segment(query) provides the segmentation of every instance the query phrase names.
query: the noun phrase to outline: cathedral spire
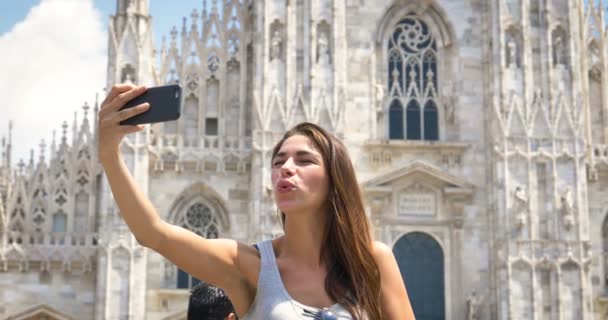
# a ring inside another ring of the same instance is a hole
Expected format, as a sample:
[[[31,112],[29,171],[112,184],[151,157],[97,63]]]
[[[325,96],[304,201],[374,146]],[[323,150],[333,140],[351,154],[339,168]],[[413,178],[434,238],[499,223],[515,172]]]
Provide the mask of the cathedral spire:
[[[2,149],[1,151],[2,157],[2,167],[7,167],[6,156],[6,150],[5,152],[6,144],[6,138],[3,137],[1,141],[1,145]]]
[[[99,104],[98,100],[99,96],[97,92],[96,94],[95,103],[93,111],[93,139],[96,144],[98,140],[98,120]]]
[[[67,133],[68,125],[67,121],[64,121],[63,125],[62,123],[62,136],[60,148],[63,152],[64,149],[67,149]]]
[[[153,35],[151,23],[151,18],[149,14],[149,0],[117,0],[117,9],[115,14],[110,17],[109,29],[108,66],[108,74],[106,86],[109,89],[113,84],[129,81],[136,84],[155,85],[154,76],[155,73]]]
[[[27,167],[27,171],[29,172],[33,171],[33,170],[35,166],[34,154],[34,150],[32,147],[30,150],[30,156],[29,163]],[[42,156],[42,153],[41,154]]]
[[[204,0],[203,0],[202,5],[203,6],[202,11],[202,19],[205,20],[207,19],[207,13],[208,15],[207,8],[207,2]]]
[[[42,139],[39,146],[40,150],[39,159],[39,165],[41,165],[44,163],[45,159],[45,155],[46,143],[44,139]],[[32,153],[32,158],[33,156],[33,151]]]
[[[11,180],[11,166],[12,168],[11,159],[12,131],[12,121],[9,121],[8,142],[6,137],[2,137],[0,148],[0,156],[1,154],[0,163],[0,199],[2,198],[3,194],[6,190]]]
[[[89,131],[89,126],[88,115],[88,111],[90,108],[90,107],[86,101],[82,107],[83,111],[83,117],[80,129],[82,135],[83,134]]]
[[[74,114],[74,119],[72,127],[72,145],[75,146],[78,138],[78,126],[77,115],[77,111],[75,111]]]
[[[130,15],[137,14],[147,16],[149,13],[149,0],[117,0],[117,7],[116,11],[117,15]]]
[[[56,130],[53,130],[52,133],[52,137],[50,149],[51,158],[52,158],[56,151]]]
[[[7,142],[5,137],[2,138],[2,148],[1,152],[2,156],[1,165],[7,168],[11,167],[11,159],[12,137],[12,132],[13,124],[12,119],[9,123],[8,138],[8,142]]]

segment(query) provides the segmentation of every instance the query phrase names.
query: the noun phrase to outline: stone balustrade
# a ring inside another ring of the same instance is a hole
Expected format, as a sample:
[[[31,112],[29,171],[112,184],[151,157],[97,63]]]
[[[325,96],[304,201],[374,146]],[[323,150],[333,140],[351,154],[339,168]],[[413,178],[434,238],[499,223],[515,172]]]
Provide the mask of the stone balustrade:
[[[97,247],[99,240],[98,234],[94,233],[45,233],[39,233],[31,234],[12,231],[6,233],[6,245],[17,245],[24,248],[29,247],[54,247],[58,246],[65,247]]]
[[[168,148],[182,148],[187,149],[191,148],[196,149],[219,150],[225,150],[236,151],[240,150],[245,151],[252,149],[252,137],[232,136],[213,136],[209,135],[192,137],[172,134],[161,135],[158,139],[154,139],[151,145],[159,149]]]

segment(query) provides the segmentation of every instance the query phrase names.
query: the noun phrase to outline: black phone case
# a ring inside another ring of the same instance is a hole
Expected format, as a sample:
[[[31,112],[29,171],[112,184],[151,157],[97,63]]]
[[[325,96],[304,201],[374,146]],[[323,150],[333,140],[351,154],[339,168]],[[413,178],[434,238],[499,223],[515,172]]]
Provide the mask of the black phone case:
[[[150,107],[146,112],[142,113],[120,122],[121,125],[135,125],[162,122],[176,120],[180,117],[181,111],[181,96],[182,90],[181,86],[177,84],[169,85],[148,88],[143,94],[127,102],[122,109],[130,108],[146,102],[150,103]]]

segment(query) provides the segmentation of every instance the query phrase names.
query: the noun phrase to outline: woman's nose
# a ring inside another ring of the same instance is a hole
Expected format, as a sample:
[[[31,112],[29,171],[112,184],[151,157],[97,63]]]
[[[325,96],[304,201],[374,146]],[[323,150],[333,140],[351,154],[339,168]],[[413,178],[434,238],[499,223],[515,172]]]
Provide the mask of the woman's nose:
[[[281,167],[280,171],[282,177],[289,177],[293,175],[294,173],[294,164],[292,160],[290,159],[289,159],[285,161]]]

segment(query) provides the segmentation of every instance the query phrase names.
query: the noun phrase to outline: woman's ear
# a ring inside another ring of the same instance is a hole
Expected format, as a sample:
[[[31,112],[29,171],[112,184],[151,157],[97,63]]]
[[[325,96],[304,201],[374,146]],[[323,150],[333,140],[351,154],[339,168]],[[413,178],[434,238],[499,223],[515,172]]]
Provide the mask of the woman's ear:
[[[237,320],[238,318],[235,313],[231,313],[224,319],[227,320]]]

